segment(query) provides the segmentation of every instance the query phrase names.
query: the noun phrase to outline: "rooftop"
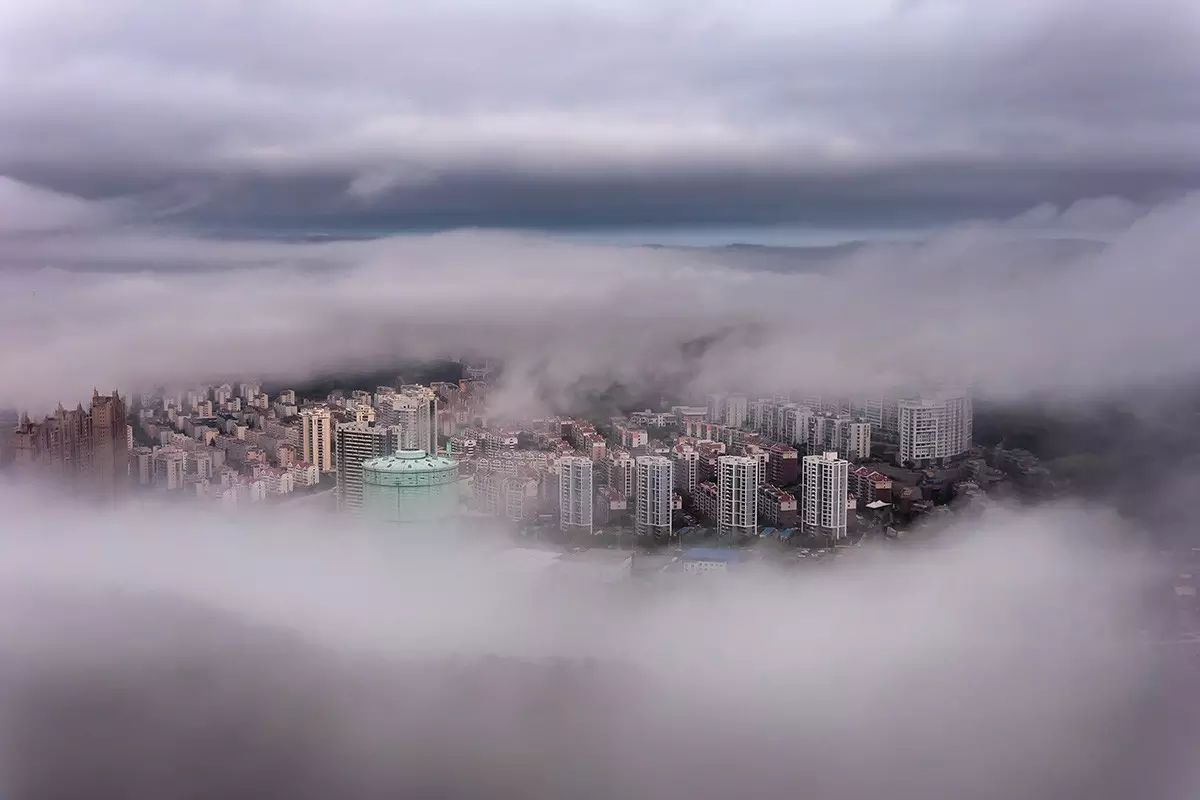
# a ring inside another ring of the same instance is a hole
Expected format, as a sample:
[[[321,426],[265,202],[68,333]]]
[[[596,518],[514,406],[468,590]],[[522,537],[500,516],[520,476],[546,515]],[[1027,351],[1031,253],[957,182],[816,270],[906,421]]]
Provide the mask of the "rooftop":
[[[377,457],[363,462],[364,469],[386,472],[418,473],[423,472],[442,472],[457,468],[457,462],[448,458],[436,456],[431,456],[424,450],[403,450],[394,454]]]

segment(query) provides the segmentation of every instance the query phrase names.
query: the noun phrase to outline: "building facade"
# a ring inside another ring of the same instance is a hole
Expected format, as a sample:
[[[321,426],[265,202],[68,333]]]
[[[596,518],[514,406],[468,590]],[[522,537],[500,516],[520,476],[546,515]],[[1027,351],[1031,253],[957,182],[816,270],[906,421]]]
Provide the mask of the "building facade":
[[[724,405],[724,423],[727,427],[736,428],[746,427],[749,417],[749,406],[748,399],[742,395],[732,395],[725,398]]]
[[[423,450],[402,450],[396,453],[367,460],[362,463],[363,478],[362,513],[365,517],[393,523],[408,524],[446,522],[457,515],[460,503],[459,464],[451,459],[429,455]]]
[[[718,530],[722,535],[743,536],[757,535],[757,509],[759,478],[759,460],[744,456],[720,456],[718,460],[717,470],[718,474],[719,506],[717,517]]]
[[[798,447],[805,447],[808,441],[809,421],[815,414],[811,408],[794,404],[786,404],[780,408],[779,413],[780,417],[778,439],[783,442]]]
[[[607,454],[606,458],[600,463],[606,473],[603,477],[603,482],[610,488],[624,497],[632,500],[637,494],[637,483],[635,462],[628,452],[621,450],[613,450]]]
[[[972,445],[973,425],[973,410],[971,398],[964,393],[948,393],[903,400],[898,403],[899,435],[899,448],[896,462],[901,465],[911,464],[920,467],[936,464],[943,464],[966,453]]]
[[[870,456],[871,448],[871,425],[864,421],[846,421],[840,427],[838,434],[839,441],[838,450],[843,457],[852,462],[866,461]]]
[[[186,470],[187,454],[183,449],[172,446],[158,448],[153,457],[153,485],[157,488],[172,491],[183,489]]]
[[[697,450],[687,445],[676,445],[672,450],[670,457],[673,463],[673,472],[676,489],[682,494],[689,497],[695,494],[699,479],[699,463],[700,455]]]
[[[794,495],[770,484],[762,484],[759,489],[759,514],[764,523],[770,526],[787,528],[795,525],[798,518],[797,500]]]
[[[593,520],[593,462],[589,458],[577,456],[567,456],[559,459],[559,494],[560,528],[564,530],[592,532]]]
[[[847,505],[849,462],[838,457],[836,452],[828,451],[821,454],[806,456],[803,460],[803,483],[802,487],[803,505],[801,512],[805,533],[823,535],[835,542],[845,538],[847,530]]]
[[[635,523],[639,535],[651,535],[662,538],[669,537],[672,527],[672,499],[674,491],[673,466],[671,459],[663,456],[639,456],[636,460],[636,510]]]
[[[399,439],[397,427],[380,427],[360,422],[338,424],[335,432],[337,457],[335,473],[337,481],[336,496],[339,509],[355,511],[361,510],[363,493],[363,463],[371,459],[397,452]]]
[[[326,473],[333,470],[332,442],[332,421],[329,408],[320,407],[301,411],[301,447],[302,461],[316,466],[319,472]]]
[[[375,395],[377,424],[387,427],[397,426],[401,432],[400,449],[422,449],[429,453],[436,453],[439,438],[438,421],[439,403],[437,393],[429,387],[414,385],[407,385],[398,390],[383,386]]]
[[[767,454],[766,473],[766,481],[777,486],[790,486],[799,479],[799,453],[795,448],[780,442],[776,442],[765,448]]]
[[[129,438],[127,434],[126,404],[115,390],[109,397],[94,392],[89,408],[85,410],[81,404],[69,412],[60,405],[55,414],[37,423],[31,422],[27,416],[22,417],[12,437],[14,463],[18,468],[42,476],[94,498],[107,500],[116,497],[129,483]]]

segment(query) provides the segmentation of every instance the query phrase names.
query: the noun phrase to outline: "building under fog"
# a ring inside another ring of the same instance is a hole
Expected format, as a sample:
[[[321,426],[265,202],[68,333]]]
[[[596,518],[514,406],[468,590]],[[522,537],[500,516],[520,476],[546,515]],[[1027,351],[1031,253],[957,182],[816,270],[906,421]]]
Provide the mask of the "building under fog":
[[[102,396],[95,390],[90,405],[86,410],[80,404],[75,410],[66,410],[60,405],[55,414],[39,422],[32,422],[27,415],[22,417],[12,435],[13,456],[16,468],[35,474],[40,474],[87,495],[105,499],[115,498],[128,485],[130,434],[126,421],[127,412],[124,399],[115,391],[109,396]]]
[[[403,450],[394,454],[373,458],[362,462],[362,514],[367,517],[393,523],[405,524],[447,521],[458,513],[460,502],[459,467],[457,462],[449,458],[428,455],[425,450]]]
[[[897,463],[903,465],[910,464],[921,467],[936,464],[942,464],[967,452],[972,445],[973,427],[973,410],[971,398],[964,393],[943,393],[902,400],[898,403],[899,449],[897,453]]]
[[[339,424],[335,430],[336,452],[337,503],[339,508],[354,511],[361,509],[363,493],[363,464],[370,459],[392,454],[398,450],[399,434],[397,427],[376,426],[361,422]]]
[[[399,446],[403,449],[421,449],[429,453],[436,453],[439,442],[438,419],[439,404],[436,392],[428,387],[417,385],[406,385],[397,390],[384,386],[375,395],[376,421],[379,425],[398,428],[400,432]]]
[[[559,459],[559,492],[560,526],[562,530],[586,531],[591,534],[593,522],[593,462],[587,457],[568,456]]]

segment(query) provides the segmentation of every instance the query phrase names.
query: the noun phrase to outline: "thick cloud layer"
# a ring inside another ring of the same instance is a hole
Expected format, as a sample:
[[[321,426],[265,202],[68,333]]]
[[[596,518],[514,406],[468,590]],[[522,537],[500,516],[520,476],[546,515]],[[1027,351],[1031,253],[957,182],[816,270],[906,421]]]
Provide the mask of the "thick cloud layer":
[[[7,237],[0,296],[0,403],[37,409],[90,394],[92,386],[134,389],[234,375],[256,375],[288,382],[331,372],[388,367],[406,358],[475,356],[502,358],[507,368],[499,410],[528,413],[568,407],[581,395],[619,383],[640,390],[696,394],[711,389],[813,392],[876,391],[943,381],[971,383],[982,396],[1011,397],[1042,393],[1075,398],[1193,379],[1200,371],[1200,353],[1192,344],[1200,197],[1157,207],[1123,228],[1139,212],[1115,199],[1082,202],[1061,211],[1040,207],[1007,223],[956,227],[922,242],[811,250],[638,248],[569,243],[530,236],[468,232],[329,243],[213,240],[155,229],[111,226]],[[1092,236],[1101,229],[1108,241],[1041,238],[1030,233],[1031,220]]]
[[[863,553],[801,574],[752,569],[742,578],[611,586],[574,576],[567,584],[498,556],[484,531],[473,530],[474,542],[360,536],[340,522],[333,538],[323,518],[277,513],[253,520],[255,536],[246,536],[247,520],[146,508],[101,513],[10,493],[1,496],[15,524],[1,542],[0,732],[5,742],[7,788],[22,797],[130,797],[394,796],[613,797],[860,797],[1184,798],[1195,786],[1187,755],[1196,741],[1196,710],[1173,650],[1143,645],[1144,595],[1154,575],[1113,537],[1127,534],[1115,518],[1070,507],[988,512],[931,548]]]
[[[798,8],[787,2],[636,2],[398,3],[376,0],[188,4],[113,0],[101,12],[88,0],[0,1],[0,174],[95,196],[151,193],[176,211],[228,224],[317,226],[586,225],[627,222],[784,221],[829,224],[904,224],[1017,211],[1045,200],[1061,203],[1108,193],[1149,200],[1199,185],[1200,120],[1192,86],[1200,64],[1200,13],[1190,1],[1016,0],[1003,3],[873,0]]]

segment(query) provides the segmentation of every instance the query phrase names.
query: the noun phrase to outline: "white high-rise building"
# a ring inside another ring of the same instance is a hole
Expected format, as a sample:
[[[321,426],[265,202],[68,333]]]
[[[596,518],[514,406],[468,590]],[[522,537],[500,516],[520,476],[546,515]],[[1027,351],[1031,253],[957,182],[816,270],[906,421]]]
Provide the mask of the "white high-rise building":
[[[363,462],[381,456],[396,453],[399,434],[398,428],[380,427],[356,422],[339,424],[335,432],[337,457],[336,470],[338,508],[356,511],[361,509],[363,493]]]
[[[751,536],[757,534],[757,509],[759,476],[759,460],[744,456],[720,456],[718,460],[718,528],[721,535]]]
[[[685,445],[678,445],[672,450],[671,457],[673,464],[674,480],[676,488],[682,493],[690,497],[695,493],[698,483],[699,461],[700,454],[696,449]]]
[[[301,442],[302,460],[316,466],[319,472],[325,473],[333,470],[332,451],[332,423],[329,408],[318,407],[304,410],[300,413],[301,423]]]
[[[837,452],[830,451],[817,455],[804,456],[802,467],[802,495],[803,499],[802,518],[804,528],[807,533],[824,534],[836,542],[846,536],[847,522],[847,503],[849,462],[839,458]]]
[[[973,424],[973,409],[971,398],[962,392],[926,395],[898,402],[899,446],[896,463],[924,466],[937,462],[942,463],[965,453],[972,446]]]
[[[739,395],[731,395],[725,399],[724,406],[724,424],[729,427],[734,428],[742,428],[748,423],[749,406],[747,397]]]
[[[560,528],[564,530],[586,530],[591,534],[593,521],[593,463],[589,458],[577,456],[567,456],[559,459],[559,488]]]
[[[670,536],[672,528],[672,499],[674,486],[672,460],[663,456],[639,456],[636,460],[637,501],[636,506],[636,527],[639,535],[652,535],[665,538]]]

